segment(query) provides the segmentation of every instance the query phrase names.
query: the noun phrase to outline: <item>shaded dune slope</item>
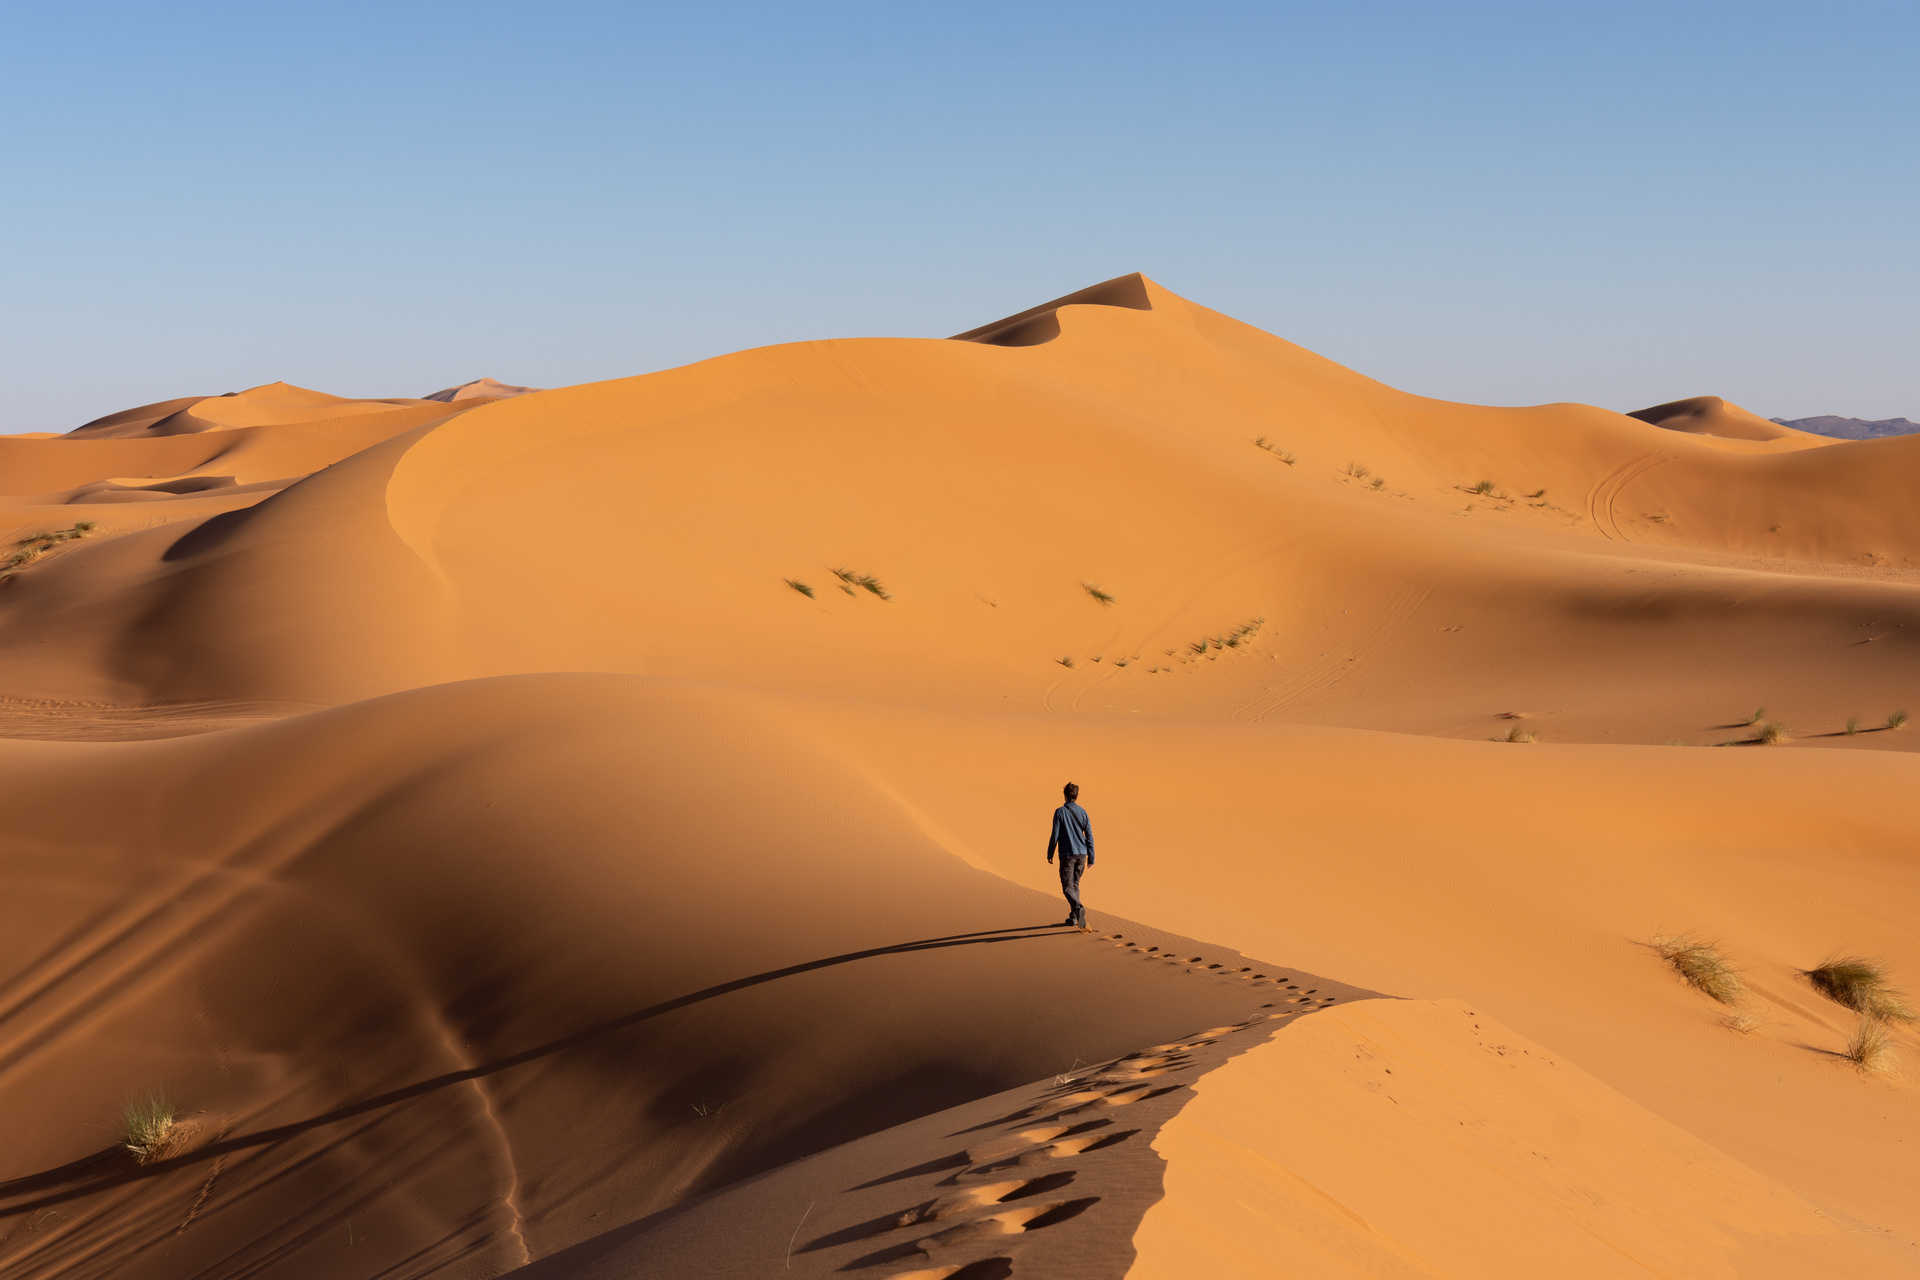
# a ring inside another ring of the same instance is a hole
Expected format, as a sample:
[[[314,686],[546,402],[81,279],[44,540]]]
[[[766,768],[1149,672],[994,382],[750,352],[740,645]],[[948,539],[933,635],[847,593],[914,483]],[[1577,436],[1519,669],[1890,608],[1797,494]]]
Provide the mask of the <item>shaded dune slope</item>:
[[[730,694],[648,687],[627,678],[544,676],[431,689],[234,733],[109,747],[9,745],[0,850],[16,884],[5,905],[0,1077],[14,1118],[0,1176],[0,1265],[9,1275],[136,1276],[495,1273],[582,1237],[605,1215],[635,1216],[867,1132],[1254,1013],[1289,993],[1192,965],[1158,964],[1091,936],[1049,929],[1058,901],[968,868],[933,845],[892,803],[768,713]],[[161,1091],[191,1112],[191,1139],[173,1159],[138,1172],[114,1151],[114,1101]]]

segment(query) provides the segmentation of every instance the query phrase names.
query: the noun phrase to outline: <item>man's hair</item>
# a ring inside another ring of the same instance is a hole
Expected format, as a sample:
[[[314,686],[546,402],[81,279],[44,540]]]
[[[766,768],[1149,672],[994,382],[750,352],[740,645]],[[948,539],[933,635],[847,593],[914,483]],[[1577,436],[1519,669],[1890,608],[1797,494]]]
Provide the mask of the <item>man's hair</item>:
[[[1064,793],[1066,800],[1070,803],[1076,801],[1079,793],[1079,788],[1077,784],[1073,782],[1067,782],[1064,787]]]

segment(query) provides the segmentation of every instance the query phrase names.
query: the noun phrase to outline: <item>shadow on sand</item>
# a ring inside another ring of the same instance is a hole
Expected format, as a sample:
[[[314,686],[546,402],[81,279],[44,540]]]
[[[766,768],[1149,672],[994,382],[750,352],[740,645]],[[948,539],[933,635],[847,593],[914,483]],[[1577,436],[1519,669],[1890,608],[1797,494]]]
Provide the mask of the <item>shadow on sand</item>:
[[[107,1189],[241,1151],[270,1145],[313,1130],[564,1052],[654,1018],[734,992],[808,972],[887,955],[1035,939],[1057,934],[1064,926],[1050,923],[935,937],[864,949],[778,968],[709,987],[584,1027],[514,1054],[473,1067],[435,1076],[345,1105],[319,1115],[262,1130],[223,1138],[179,1155],[133,1167],[126,1152],[116,1145],[51,1169],[0,1183],[0,1197],[12,1201],[0,1206],[0,1219],[38,1211]]]

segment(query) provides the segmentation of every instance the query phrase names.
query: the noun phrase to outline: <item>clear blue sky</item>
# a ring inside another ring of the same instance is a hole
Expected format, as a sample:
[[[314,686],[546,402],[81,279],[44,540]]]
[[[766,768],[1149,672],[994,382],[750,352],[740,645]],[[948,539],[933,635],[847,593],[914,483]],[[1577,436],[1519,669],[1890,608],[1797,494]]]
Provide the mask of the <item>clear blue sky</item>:
[[[779,4],[110,4],[17,0],[0,17],[1,430],[56,430],[143,401],[284,379],[346,394],[415,394],[482,374],[543,385],[624,376],[761,343],[844,335],[942,336],[1129,269],[1411,391],[1500,404],[1577,398],[1623,409],[1690,394],[1721,393],[1763,414],[1920,415],[1920,72],[1920,4],[1890,3],[1161,3]]]

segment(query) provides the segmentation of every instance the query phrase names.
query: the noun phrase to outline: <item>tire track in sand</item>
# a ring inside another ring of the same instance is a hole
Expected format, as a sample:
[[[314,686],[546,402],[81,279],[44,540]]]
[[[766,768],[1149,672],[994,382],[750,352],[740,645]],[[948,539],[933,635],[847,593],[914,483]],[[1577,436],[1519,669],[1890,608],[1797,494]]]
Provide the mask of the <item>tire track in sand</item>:
[[[1604,538],[1613,541],[1631,541],[1619,526],[1616,503],[1626,487],[1653,469],[1671,460],[1667,455],[1649,452],[1629,459],[1600,480],[1589,492],[1586,499],[1588,518]]]

